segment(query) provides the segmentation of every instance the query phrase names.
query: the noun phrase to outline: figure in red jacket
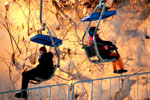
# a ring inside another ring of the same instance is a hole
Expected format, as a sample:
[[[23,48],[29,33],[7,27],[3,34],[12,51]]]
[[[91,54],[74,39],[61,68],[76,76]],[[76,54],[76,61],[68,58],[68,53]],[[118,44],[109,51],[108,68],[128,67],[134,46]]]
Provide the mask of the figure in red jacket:
[[[110,49],[117,49],[115,45],[111,44],[113,43],[109,41],[105,41],[101,39],[97,33],[96,33],[95,37],[96,41],[99,51],[99,53],[103,59],[111,59],[113,57],[114,58],[115,57],[118,59],[116,61],[112,61],[114,72],[115,73],[123,73],[128,71],[122,68],[124,67],[122,60],[120,56],[118,58],[117,54],[109,50]],[[89,41],[90,39],[89,45],[93,45],[93,35],[96,28],[97,27],[90,27],[89,32],[88,30],[89,34]]]

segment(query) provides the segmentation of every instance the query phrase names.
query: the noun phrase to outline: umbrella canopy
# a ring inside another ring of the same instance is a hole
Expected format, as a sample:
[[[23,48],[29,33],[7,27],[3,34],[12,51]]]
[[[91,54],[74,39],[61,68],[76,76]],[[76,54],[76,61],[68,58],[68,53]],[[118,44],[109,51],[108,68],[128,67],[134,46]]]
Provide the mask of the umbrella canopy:
[[[99,18],[101,14],[101,12],[97,12],[93,13],[90,15],[81,19],[81,22],[92,21],[99,20]],[[116,15],[116,10],[112,10],[110,11],[105,11],[103,17],[102,15],[102,19],[104,19],[114,15]]]
[[[50,37],[47,35],[46,35],[39,34],[35,36],[31,38],[30,37],[30,41],[31,41],[41,44],[49,46],[54,47],[51,40],[50,41]],[[62,45],[62,40],[59,39],[55,37],[52,37],[54,42],[57,48],[59,45]]]

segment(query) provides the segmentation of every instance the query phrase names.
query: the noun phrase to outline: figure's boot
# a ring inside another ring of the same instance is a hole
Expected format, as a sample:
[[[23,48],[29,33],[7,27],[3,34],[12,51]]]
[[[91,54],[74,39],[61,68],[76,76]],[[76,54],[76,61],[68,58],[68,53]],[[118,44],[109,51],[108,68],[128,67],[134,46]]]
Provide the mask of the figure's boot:
[[[114,73],[118,73],[119,74],[127,72],[127,70],[123,69],[119,70],[115,70]]]
[[[112,62],[113,63],[114,73],[118,73],[119,74],[127,72],[128,71],[122,68],[124,67],[123,64],[121,57],[120,56],[117,60]]]
[[[26,91],[22,91],[22,92],[17,93],[16,92],[15,97],[20,98],[27,98],[27,92]]]

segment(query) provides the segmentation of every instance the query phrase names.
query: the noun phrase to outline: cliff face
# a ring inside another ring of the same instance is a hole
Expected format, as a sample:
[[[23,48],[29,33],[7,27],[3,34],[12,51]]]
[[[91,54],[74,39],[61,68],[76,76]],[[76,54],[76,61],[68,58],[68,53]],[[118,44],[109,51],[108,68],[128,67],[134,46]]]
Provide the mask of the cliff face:
[[[20,89],[21,76],[21,72],[26,68],[30,69],[34,67],[38,64],[37,60],[38,48],[43,45],[38,45],[35,43],[29,41],[31,37],[38,33],[41,27],[39,17],[40,1],[34,0],[26,0],[22,1],[18,0],[13,0],[8,1],[8,5],[5,5],[6,1],[2,0],[0,2],[0,53],[0,91],[4,91],[16,89]],[[59,46],[61,59],[60,62],[60,66],[66,73],[59,70],[56,71],[56,74],[70,80],[70,81],[63,80],[59,78],[55,77],[48,81],[39,85],[48,85],[62,83],[67,83],[70,85],[76,81],[90,79],[109,77],[119,75],[113,73],[113,68],[111,63],[95,64],[89,62],[82,47],[78,43],[76,38],[74,25],[82,18],[90,14],[93,10],[98,2],[95,0],[48,0],[43,2],[43,22],[45,22],[50,29],[53,35],[63,40],[63,45]],[[103,20],[101,21],[99,35],[105,40],[112,41],[118,48],[118,50],[123,60],[125,69],[129,70],[126,74],[133,74],[139,72],[150,72],[150,48],[149,50],[150,44],[150,23],[149,25],[150,19],[149,15],[150,9],[150,5],[149,1],[144,0],[134,1],[133,0],[127,1],[116,2],[112,0],[108,0],[107,5],[113,9],[117,9],[117,15]],[[135,95],[136,82],[132,82],[132,81],[137,79],[136,78],[131,81],[132,85],[130,93],[131,94],[130,98],[134,99]],[[82,23],[78,28],[78,33],[80,40],[83,35],[84,31],[84,27]],[[140,82],[141,95],[141,100],[143,100],[142,96],[142,92],[143,88],[142,87],[144,83]],[[115,81],[111,83],[115,90]],[[96,22],[92,22],[92,26],[96,26]],[[53,48],[46,47],[53,52],[54,52]],[[104,90],[106,92],[109,90],[105,87]],[[123,82],[126,85],[126,78]],[[43,34],[47,34],[47,32],[43,32]],[[121,98],[125,98],[123,94]],[[54,61],[57,61],[55,57]],[[110,83],[106,81],[106,84]],[[35,87],[33,84],[31,87]],[[114,99],[116,94],[114,93]],[[125,90],[125,85],[123,87]]]

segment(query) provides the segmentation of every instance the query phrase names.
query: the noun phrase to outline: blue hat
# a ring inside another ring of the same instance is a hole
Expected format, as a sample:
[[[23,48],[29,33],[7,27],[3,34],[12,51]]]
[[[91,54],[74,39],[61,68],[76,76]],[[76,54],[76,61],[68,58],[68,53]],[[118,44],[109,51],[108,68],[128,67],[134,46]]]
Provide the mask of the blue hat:
[[[88,33],[89,31],[89,35],[92,36],[93,36],[94,32],[96,28],[97,27],[90,27]],[[99,30],[98,28],[97,30]]]

